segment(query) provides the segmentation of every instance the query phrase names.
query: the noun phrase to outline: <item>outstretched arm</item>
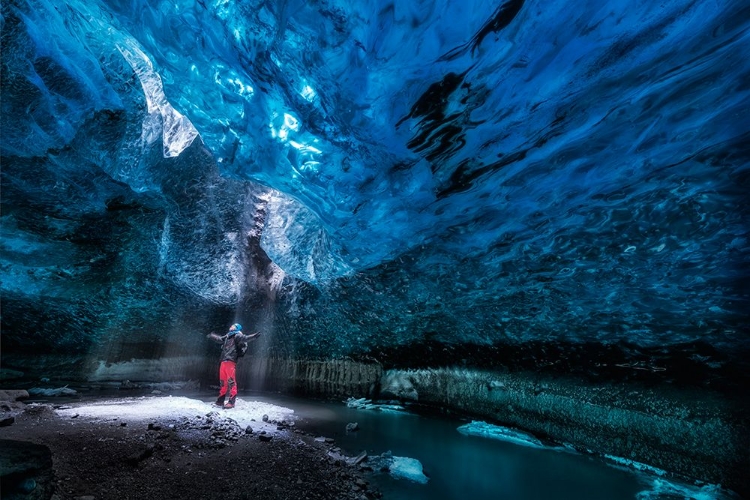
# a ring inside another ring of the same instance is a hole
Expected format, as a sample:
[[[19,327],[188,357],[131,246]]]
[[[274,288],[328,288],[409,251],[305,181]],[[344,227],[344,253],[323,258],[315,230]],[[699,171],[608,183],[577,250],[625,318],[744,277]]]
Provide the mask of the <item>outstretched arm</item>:
[[[256,332],[256,333],[249,335],[244,335],[244,337],[248,340],[254,339],[260,336],[261,334],[260,332]]]
[[[214,332],[209,333],[207,336],[208,339],[218,343],[223,343],[224,341],[224,337],[218,335]]]

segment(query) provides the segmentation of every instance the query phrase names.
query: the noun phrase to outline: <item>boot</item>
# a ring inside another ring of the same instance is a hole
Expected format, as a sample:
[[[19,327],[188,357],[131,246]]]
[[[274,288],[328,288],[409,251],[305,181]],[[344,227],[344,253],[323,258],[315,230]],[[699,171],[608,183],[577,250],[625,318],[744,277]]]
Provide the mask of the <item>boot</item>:
[[[235,404],[236,396],[232,397],[230,397],[230,398],[226,404],[224,404],[224,408],[227,409],[229,409],[234,408]]]
[[[225,396],[219,396],[214,404],[217,406],[222,407],[224,406],[225,398]]]

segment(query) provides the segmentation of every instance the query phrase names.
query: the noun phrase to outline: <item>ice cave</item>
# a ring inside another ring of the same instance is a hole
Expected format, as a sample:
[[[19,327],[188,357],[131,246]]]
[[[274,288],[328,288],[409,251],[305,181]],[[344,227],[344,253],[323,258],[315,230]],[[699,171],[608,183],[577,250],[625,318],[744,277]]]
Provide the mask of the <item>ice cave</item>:
[[[521,0],[1,0],[1,232],[0,476],[3,498],[66,499],[180,498],[459,499],[734,499],[750,495],[750,3],[745,0],[581,0],[577,2]],[[239,345],[235,332],[262,333],[235,364],[206,335]],[[218,390],[238,389],[235,409],[214,405]]]

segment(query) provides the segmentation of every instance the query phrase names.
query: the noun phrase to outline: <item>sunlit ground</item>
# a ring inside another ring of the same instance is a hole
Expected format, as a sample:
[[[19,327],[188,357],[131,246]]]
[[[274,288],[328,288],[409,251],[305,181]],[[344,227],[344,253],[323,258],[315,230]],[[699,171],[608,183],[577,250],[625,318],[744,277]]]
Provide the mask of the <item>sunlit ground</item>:
[[[139,422],[152,421],[156,419],[165,420],[203,416],[210,412],[216,412],[225,417],[231,418],[243,427],[249,425],[258,431],[266,430],[268,432],[276,430],[276,425],[269,422],[283,420],[290,422],[295,420],[294,410],[268,403],[239,398],[234,409],[226,410],[213,405],[212,403],[186,397],[156,397],[147,396],[134,398],[116,398],[82,404],[67,405],[57,410],[60,416],[71,418],[75,416],[104,420],[115,420],[127,422]],[[268,422],[262,420],[266,414]]]

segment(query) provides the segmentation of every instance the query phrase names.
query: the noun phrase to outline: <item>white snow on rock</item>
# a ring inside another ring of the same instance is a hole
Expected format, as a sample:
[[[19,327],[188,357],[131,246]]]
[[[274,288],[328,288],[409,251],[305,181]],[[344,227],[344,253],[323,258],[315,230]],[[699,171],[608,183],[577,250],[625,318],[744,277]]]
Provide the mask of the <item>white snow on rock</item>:
[[[150,421],[162,419],[178,419],[182,417],[194,418],[196,416],[204,416],[210,412],[216,412],[223,417],[230,418],[242,426],[251,425],[253,429],[262,430],[276,429],[276,425],[270,422],[284,420],[288,422],[295,420],[294,410],[268,403],[238,398],[234,409],[222,409],[211,403],[185,397],[164,397],[144,396],[146,397],[106,399],[94,402],[74,403],[55,411],[62,417],[72,417],[77,414],[81,417],[132,422]],[[268,422],[263,422],[263,415],[268,415]]]

